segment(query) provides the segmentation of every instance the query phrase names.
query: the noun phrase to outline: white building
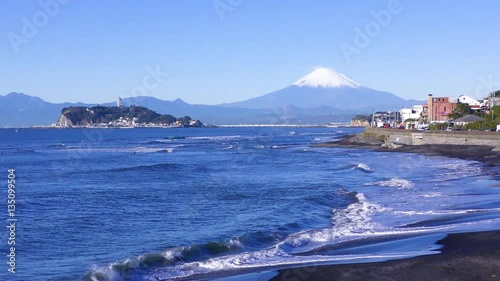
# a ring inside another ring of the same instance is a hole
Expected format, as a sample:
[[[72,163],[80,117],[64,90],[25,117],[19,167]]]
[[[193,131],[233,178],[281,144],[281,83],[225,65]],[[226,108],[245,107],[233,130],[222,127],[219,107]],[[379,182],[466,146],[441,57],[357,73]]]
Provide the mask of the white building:
[[[403,122],[408,119],[419,119],[421,116],[422,111],[423,113],[423,106],[421,105],[415,105],[411,108],[404,108],[400,110],[400,114]]]
[[[482,105],[480,101],[477,100],[465,95],[462,95],[458,97],[458,102],[466,104],[468,104],[471,109],[480,109]]]
[[[117,102],[117,107],[122,107],[122,101],[121,97],[118,97]]]
[[[488,107],[492,107],[500,105],[500,97],[492,97],[494,98],[489,98],[487,102],[488,102]]]

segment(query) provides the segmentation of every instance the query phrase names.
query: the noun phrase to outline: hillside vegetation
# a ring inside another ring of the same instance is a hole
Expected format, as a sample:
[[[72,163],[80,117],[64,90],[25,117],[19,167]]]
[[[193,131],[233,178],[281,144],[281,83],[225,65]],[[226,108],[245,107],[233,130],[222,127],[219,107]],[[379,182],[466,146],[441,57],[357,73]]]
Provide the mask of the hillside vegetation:
[[[192,119],[188,116],[177,118],[169,114],[160,114],[145,107],[140,106],[120,107],[94,106],[96,107],[70,107],[62,109],[62,115],[70,121],[74,125],[84,126],[90,124],[97,124],[114,122],[120,119],[127,120],[133,120],[137,123],[172,124],[179,120],[180,124],[188,126]]]

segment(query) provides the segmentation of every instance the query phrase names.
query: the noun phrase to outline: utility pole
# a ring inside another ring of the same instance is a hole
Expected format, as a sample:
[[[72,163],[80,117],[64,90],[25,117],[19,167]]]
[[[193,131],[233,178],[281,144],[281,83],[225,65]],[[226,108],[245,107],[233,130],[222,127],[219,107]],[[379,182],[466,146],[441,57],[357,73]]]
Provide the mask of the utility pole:
[[[372,108],[372,116],[371,127],[374,127],[374,108]]]
[[[490,108],[492,119],[492,120],[496,120],[494,118],[494,113],[493,106],[494,108],[493,104],[494,106],[493,100],[496,95],[495,96],[495,91],[492,91],[491,95],[490,96]]]

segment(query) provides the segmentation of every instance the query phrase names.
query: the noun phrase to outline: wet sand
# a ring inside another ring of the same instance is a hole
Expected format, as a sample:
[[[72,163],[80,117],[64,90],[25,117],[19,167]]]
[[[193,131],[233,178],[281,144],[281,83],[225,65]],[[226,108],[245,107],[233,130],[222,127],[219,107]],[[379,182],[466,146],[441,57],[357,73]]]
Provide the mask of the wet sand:
[[[278,275],[270,280],[275,281],[299,281],[312,280],[319,281],[334,280],[357,281],[367,280],[374,281],[385,280],[389,281],[396,280],[406,281],[415,280],[446,280],[453,281],[486,280],[491,281],[500,280],[500,231],[492,231],[488,232],[482,232],[458,234],[452,234],[437,243],[444,246],[440,254],[424,256],[406,259],[374,263],[349,264],[294,268],[280,270]]]

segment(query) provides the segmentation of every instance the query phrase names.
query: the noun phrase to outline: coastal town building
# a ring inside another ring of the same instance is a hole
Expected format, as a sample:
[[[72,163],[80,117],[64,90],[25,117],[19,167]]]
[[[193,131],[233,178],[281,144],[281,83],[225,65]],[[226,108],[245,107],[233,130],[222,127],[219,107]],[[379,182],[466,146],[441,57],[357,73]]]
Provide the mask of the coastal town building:
[[[430,122],[444,122],[449,119],[448,115],[452,112],[456,104],[453,98],[449,97],[435,97],[431,94],[429,94],[427,103],[423,105],[423,109],[422,116]]]
[[[472,122],[479,122],[484,120],[485,119],[475,115],[467,115],[460,118],[453,120],[453,123],[456,125],[465,125]]]
[[[400,112],[394,111],[382,111],[378,112],[373,113],[373,120],[374,124],[372,124],[372,126],[381,127],[388,126],[393,127],[401,121],[401,117]]]
[[[487,99],[486,98],[485,102],[488,108],[494,107],[495,106],[499,106],[500,104],[500,97],[491,97]]]
[[[462,95],[458,97],[458,102],[466,104],[472,109],[475,110],[480,110],[482,106],[482,104],[481,102],[466,95]]]
[[[404,108],[400,110],[401,120],[403,122],[409,119],[416,120],[420,118],[423,111],[423,105],[415,105],[411,108]]]
[[[118,97],[117,102],[117,107],[122,107],[122,101],[121,97]]]

